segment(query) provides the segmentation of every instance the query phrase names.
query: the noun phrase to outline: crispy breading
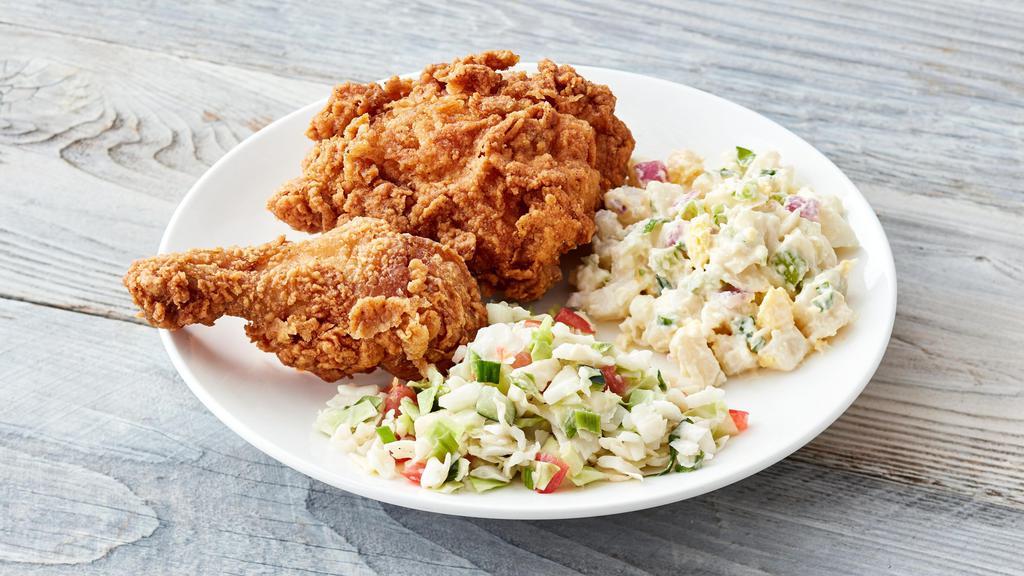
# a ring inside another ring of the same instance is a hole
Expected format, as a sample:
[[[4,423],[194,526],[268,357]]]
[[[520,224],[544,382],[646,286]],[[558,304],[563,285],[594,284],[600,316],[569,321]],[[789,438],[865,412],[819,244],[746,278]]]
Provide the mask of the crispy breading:
[[[467,343],[487,319],[477,285],[457,253],[429,239],[399,233],[382,220],[358,217],[312,240],[291,243],[282,238],[259,246],[193,250],[134,261],[123,282],[151,325],[174,330],[190,324],[210,324],[223,315],[247,318],[246,333],[263,351],[275,353],[281,362],[331,381],[381,367],[401,378],[419,378],[429,363],[446,364],[457,346]]]
[[[573,248],[589,242],[594,231],[594,213],[603,190],[623,184],[634,141],[627,127],[614,116],[615,99],[607,87],[588,82],[571,68],[543,60],[534,76],[521,72],[502,72],[515,64],[519,57],[508,51],[494,51],[428,67],[414,83],[394,78],[383,86],[346,84],[336,89],[324,111],[315,118],[308,134],[316,143],[303,164],[303,176],[285,184],[268,203],[269,210],[296,229],[311,232],[328,230],[352,217],[365,215],[385,219],[402,231],[435,239],[457,250],[486,289],[503,290],[509,298],[532,301],[560,279],[559,257]]]

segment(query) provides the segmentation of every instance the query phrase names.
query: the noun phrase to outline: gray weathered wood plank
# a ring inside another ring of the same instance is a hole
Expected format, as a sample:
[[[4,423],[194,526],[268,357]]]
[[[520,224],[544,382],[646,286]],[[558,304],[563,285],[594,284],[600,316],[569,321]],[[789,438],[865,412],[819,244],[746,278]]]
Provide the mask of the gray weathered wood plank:
[[[94,314],[130,318],[136,313],[119,280],[131,260],[155,250],[163,227],[187,189],[219,156],[274,118],[293,110],[296,102],[307,102],[322,97],[328,87],[299,81],[283,81],[271,75],[114,47],[103,43],[74,41],[0,25],[0,172],[3,178],[0,211],[0,292],[2,296],[72,308]],[[128,80],[125,69],[139,70]]]
[[[0,340],[4,361],[0,363],[0,454],[0,574],[261,574],[586,574],[917,574],[1020,574],[1018,551],[1024,544],[1024,518],[1019,509],[949,492],[891,482],[790,459],[744,481],[706,496],[647,511],[590,520],[527,522],[460,519],[383,505],[320,484],[267,458],[229,431],[198,403],[164,360],[155,332],[138,325],[0,299]]]

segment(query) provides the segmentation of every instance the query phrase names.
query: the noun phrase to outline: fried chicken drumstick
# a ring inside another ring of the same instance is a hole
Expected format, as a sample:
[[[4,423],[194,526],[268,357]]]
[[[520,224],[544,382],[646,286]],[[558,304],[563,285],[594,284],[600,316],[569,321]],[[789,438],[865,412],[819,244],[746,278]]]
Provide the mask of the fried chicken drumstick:
[[[308,241],[291,243],[282,238],[256,247],[207,249],[162,255],[133,262],[123,281],[151,325],[172,330],[191,324],[210,324],[224,315],[247,318],[246,333],[260,349],[277,354],[281,362],[331,381],[380,367],[401,378],[418,379],[429,363],[447,363],[456,347],[467,342],[487,320],[477,285],[457,253],[431,240],[400,233],[381,220],[357,217],[331,231]]]
[[[634,141],[627,127],[614,114],[615,98],[606,86],[591,84],[572,69],[544,60],[534,76],[521,72],[502,72],[515,64],[519,57],[508,51],[494,51],[430,66],[414,81],[393,78],[384,84],[344,84],[336,87],[326,107],[313,120],[307,134],[316,144],[303,163],[303,176],[285,184],[268,202],[268,209],[294,228],[309,232],[326,231],[354,216],[374,216],[388,221],[402,231],[435,239],[458,251],[485,289],[503,290],[509,298],[532,301],[560,279],[559,257],[577,246],[589,242],[594,231],[594,211],[604,190],[623,184]]]

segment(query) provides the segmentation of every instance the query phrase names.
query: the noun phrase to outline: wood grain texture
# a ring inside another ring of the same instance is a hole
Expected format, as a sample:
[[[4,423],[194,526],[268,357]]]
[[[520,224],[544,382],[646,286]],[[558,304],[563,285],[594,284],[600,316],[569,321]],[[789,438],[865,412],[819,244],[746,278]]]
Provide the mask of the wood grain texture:
[[[135,311],[119,280],[131,260],[156,249],[162,229],[182,195],[210,164],[252,132],[295,107],[294,103],[321,98],[326,87],[297,81],[282,82],[271,76],[91,42],[68,40],[0,25],[0,170],[4,179],[0,208],[0,295],[125,319],[133,319]]]
[[[844,3],[804,2],[552,2],[539,6],[461,2],[342,4],[249,1],[201,4],[0,0],[0,391],[1,479],[18,478],[48,494],[58,489],[40,471],[57,470],[103,498],[123,498],[136,512],[154,511],[160,522],[156,529],[125,511],[96,516],[96,528],[39,536],[41,551],[16,551],[27,537],[0,505],[0,573],[61,572],[45,562],[73,561],[81,573],[508,573],[518,565],[542,573],[668,573],[685,559],[706,573],[1024,573],[1007,550],[1020,550],[1024,502],[1024,305],[1024,233],[1024,8],[1019,4],[902,0]],[[130,260],[152,252],[175,205],[195,179],[224,152],[273,119],[326,94],[329,84],[344,79],[370,80],[492,46],[511,47],[529,61],[540,57],[640,71],[711,91],[773,117],[826,153],[859,185],[881,218],[897,259],[900,299],[893,339],[878,373],[854,406],[823,435],[785,462],[732,488],[683,504],[613,519],[556,523],[510,523],[448,519],[435,539],[431,529],[439,517],[383,506],[327,488],[256,454],[208,415],[183,388],[149,330],[139,326],[119,279]],[[76,526],[94,511],[50,506]],[[460,534],[474,534],[494,550],[482,558]],[[38,503],[23,497],[6,505],[35,513]],[[381,533],[400,540],[400,555]],[[615,540],[624,525],[634,537]]]
[[[136,542],[151,535],[158,526],[156,514],[126,486],[114,478],[74,465],[32,456],[0,446],[0,459],[4,464],[0,469],[0,562],[38,564],[74,564],[95,561],[116,547]],[[43,518],[48,519],[47,523],[38,521]]]
[[[224,427],[194,399],[165,360],[156,333],[142,326],[0,299],[0,336],[4,358],[0,369],[0,459],[0,574],[350,574],[354,575],[611,574],[858,574],[877,573],[995,575],[1020,573],[1014,552],[1024,545],[1024,517],[1018,509],[936,489],[906,485],[790,459],[731,487],[695,499],[642,512],[587,520],[523,522],[463,519],[403,509],[360,498],[314,481],[262,455]]]

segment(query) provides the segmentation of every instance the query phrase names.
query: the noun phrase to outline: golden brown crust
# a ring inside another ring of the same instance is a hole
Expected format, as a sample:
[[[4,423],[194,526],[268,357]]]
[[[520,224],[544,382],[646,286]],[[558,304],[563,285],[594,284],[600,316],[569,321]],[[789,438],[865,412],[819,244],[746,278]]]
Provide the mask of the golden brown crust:
[[[314,117],[306,135],[314,141],[324,139],[341,133],[353,118],[366,114],[377,114],[390,102],[407,96],[411,88],[411,81],[392,76],[383,86],[376,84],[363,84],[345,83],[335,87],[325,109]]]
[[[626,126],[614,116],[615,101],[607,87],[590,84],[569,67],[542,61],[537,74],[501,72],[519,61],[510,51],[494,51],[428,67],[401,98],[391,99],[379,106],[364,105],[376,89],[394,95],[406,89],[341,86],[310,128],[311,137],[321,137],[303,163],[303,176],[284,185],[268,203],[270,210],[296,229],[311,232],[328,230],[354,216],[372,216],[386,220],[400,230],[442,241],[465,258],[472,272],[488,288],[503,290],[511,298],[529,300],[541,296],[560,276],[558,261],[562,254],[590,240],[594,230],[593,215],[603,190],[622,183],[634,142]]]
[[[246,334],[263,350],[275,353],[283,363],[332,381],[381,366],[400,378],[418,378],[428,364],[447,362],[456,347],[467,342],[487,319],[477,286],[458,254],[431,240],[398,233],[379,219],[355,218],[335,229],[309,241],[290,243],[282,239],[256,247],[201,250],[159,256],[134,262],[123,281],[149,322],[158,327],[174,329],[193,323],[211,324],[223,314],[247,318]]]

